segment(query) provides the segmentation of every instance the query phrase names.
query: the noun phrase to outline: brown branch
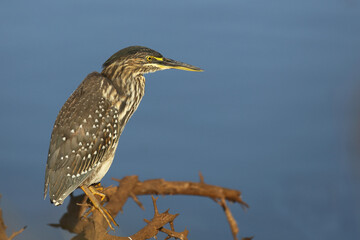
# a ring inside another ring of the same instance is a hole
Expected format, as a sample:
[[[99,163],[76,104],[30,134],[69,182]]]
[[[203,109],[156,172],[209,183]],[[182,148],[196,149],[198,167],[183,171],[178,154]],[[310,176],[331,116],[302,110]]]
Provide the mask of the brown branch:
[[[157,207],[156,203],[156,199],[152,196],[154,208],[154,215],[153,219],[149,220],[144,219],[144,220],[147,224],[147,225],[136,233],[132,235],[129,237],[120,237],[114,236],[107,234],[104,239],[107,240],[126,240],[124,239],[131,240],[136,240],[149,239],[154,237],[158,234],[159,230],[162,231],[165,229],[161,226],[163,226],[167,224],[168,223],[173,222],[176,217],[178,216],[177,214],[173,215],[168,213],[168,210],[162,213],[159,213]],[[175,232],[173,233],[177,236],[181,236],[181,233],[177,233]]]
[[[6,234],[6,226],[2,217],[2,211],[0,208],[0,240],[4,240],[8,239],[7,235]]]
[[[205,183],[204,178],[201,172],[199,171],[200,184],[201,183]]]
[[[237,225],[236,221],[233,216],[229,208],[228,207],[224,198],[222,198],[218,203],[223,209],[227,218],[234,240],[238,240],[237,235],[239,231],[239,229]]]
[[[137,196],[133,193],[130,194],[131,197],[138,206],[143,210],[145,210],[145,209],[142,203],[138,200]]]
[[[12,233],[9,238],[8,236],[7,238],[6,232],[6,228],[7,228],[4,222],[2,215],[2,210],[0,207],[0,240],[12,240],[18,235],[23,232],[26,228],[26,226],[21,229],[17,231]],[[0,197],[1,199],[1,194]]]
[[[17,231],[12,233],[10,237],[9,236],[8,240],[12,240],[13,239],[18,235],[24,231],[27,227],[28,226],[24,226],[24,227]]]
[[[215,199],[219,199],[224,198],[228,201],[232,202],[236,202],[247,208],[248,204],[244,202],[241,198],[241,192],[237,190],[230,189],[217,186],[211,185],[201,182],[200,183],[181,181],[166,181],[163,179],[153,179],[151,180],[147,180],[143,182],[138,181],[132,191],[136,195],[153,195],[151,194],[160,195],[187,195],[207,197]],[[115,188],[110,188],[104,193],[107,195],[111,195],[118,190]],[[113,179],[121,183],[126,177],[122,180]]]
[[[212,185],[206,184],[200,172],[200,183],[180,181],[166,181],[162,179],[156,179],[140,182],[137,176],[128,176],[120,180],[114,179],[119,182],[119,186],[106,188],[104,192],[108,198],[108,202],[105,207],[114,217],[120,212],[129,197],[133,199],[140,207],[142,205],[136,196],[143,195],[188,195],[208,197],[217,201],[227,201],[239,203],[244,207],[249,207],[241,198],[241,194],[239,191]],[[68,212],[63,215],[59,224],[53,224],[51,226],[60,227],[78,235],[72,239],[77,240],[83,239],[90,240],[95,239],[118,240],[140,240],[155,237],[160,230],[168,235],[167,239],[171,237],[187,240],[187,230],[180,232],[174,232],[173,222],[177,215],[169,214],[167,210],[163,213],[159,214],[156,204],[156,199],[153,199],[154,209],[154,218],[150,221],[146,219],[147,225],[135,234],[129,237],[123,237],[113,236],[107,233],[108,226],[105,220],[99,212],[95,210],[89,218],[80,218],[87,208],[84,195],[72,197],[68,206]],[[227,207],[226,213],[228,220],[232,217],[233,222],[229,222],[232,230],[235,225],[237,227],[235,220],[232,216],[230,211]],[[163,228],[168,223],[170,224],[171,230]],[[82,203],[80,206],[76,203]],[[235,234],[234,239],[237,239]]]
[[[167,239],[172,238],[176,238],[182,240],[188,240],[187,236],[188,234],[188,230],[185,229],[183,232],[177,232],[163,228],[160,228],[160,232],[161,231],[165,233],[169,235],[168,236]]]

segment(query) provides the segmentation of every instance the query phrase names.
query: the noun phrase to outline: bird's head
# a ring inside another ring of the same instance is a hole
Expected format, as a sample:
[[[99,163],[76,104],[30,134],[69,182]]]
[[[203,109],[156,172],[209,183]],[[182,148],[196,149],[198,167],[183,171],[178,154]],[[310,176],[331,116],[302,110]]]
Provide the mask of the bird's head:
[[[195,71],[199,72],[204,70],[197,67],[184,63],[167,58],[164,57],[159,53],[149,48],[140,46],[133,46],[122,49],[114,54],[103,64],[104,72],[113,72],[111,73],[126,71],[132,74],[144,74],[161,70],[170,69],[178,69],[188,71]]]

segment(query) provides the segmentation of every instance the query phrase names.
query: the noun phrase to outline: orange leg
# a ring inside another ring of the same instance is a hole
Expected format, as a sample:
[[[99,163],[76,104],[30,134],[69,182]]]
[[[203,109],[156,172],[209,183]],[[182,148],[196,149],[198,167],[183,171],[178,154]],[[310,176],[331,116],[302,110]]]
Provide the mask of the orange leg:
[[[98,184],[94,185],[92,185],[93,189],[94,187],[96,191],[102,193],[104,191],[104,187],[100,185],[102,184],[99,182]]]
[[[95,209],[97,209],[103,216],[107,222],[109,226],[113,231],[114,229],[111,224],[111,221],[115,226],[119,226],[118,225],[113,218],[106,208],[104,208],[95,196],[95,195],[99,195],[101,197],[101,201],[106,197],[105,194],[98,192],[94,187],[90,186],[91,187],[81,186],[81,188],[84,192],[89,198],[93,206],[92,209],[90,209],[88,213],[85,214],[86,216]]]
[[[104,188],[100,185],[100,182],[98,185],[94,186],[89,186],[89,190],[91,191],[93,195],[97,195],[100,196],[101,200],[100,201],[101,204],[106,197],[106,195],[101,192],[101,190],[102,192]]]

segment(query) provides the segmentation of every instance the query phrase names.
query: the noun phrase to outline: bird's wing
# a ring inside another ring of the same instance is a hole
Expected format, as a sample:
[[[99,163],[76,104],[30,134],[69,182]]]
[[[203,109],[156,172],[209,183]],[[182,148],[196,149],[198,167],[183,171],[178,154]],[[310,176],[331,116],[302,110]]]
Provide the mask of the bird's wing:
[[[66,102],[60,111],[56,120],[52,134],[49,151],[45,176],[44,197],[46,197],[48,187],[51,201],[57,205],[62,203],[65,198],[85,181],[96,167],[102,160],[104,155],[113,150],[119,136],[118,109],[113,106],[110,101],[104,98],[102,89],[107,89],[112,87],[110,82],[100,74],[93,73],[87,76]]]

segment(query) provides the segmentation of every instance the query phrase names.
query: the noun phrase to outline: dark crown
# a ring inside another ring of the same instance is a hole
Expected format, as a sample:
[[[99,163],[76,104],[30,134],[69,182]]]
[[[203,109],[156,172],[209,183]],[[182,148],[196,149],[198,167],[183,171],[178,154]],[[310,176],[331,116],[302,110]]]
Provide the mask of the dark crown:
[[[112,64],[113,63],[119,60],[134,57],[140,57],[144,56],[145,57],[150,55],[151,56],[157,57],[159,58],[163,57],[161,54],[149,48],[141,46],[132,46],[122,49],[114,54],[103,64],[103,68],[105,68]]]

